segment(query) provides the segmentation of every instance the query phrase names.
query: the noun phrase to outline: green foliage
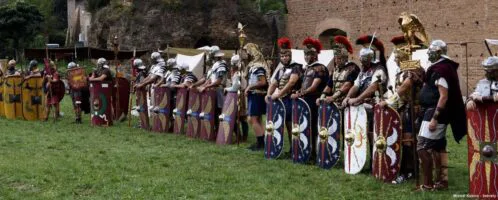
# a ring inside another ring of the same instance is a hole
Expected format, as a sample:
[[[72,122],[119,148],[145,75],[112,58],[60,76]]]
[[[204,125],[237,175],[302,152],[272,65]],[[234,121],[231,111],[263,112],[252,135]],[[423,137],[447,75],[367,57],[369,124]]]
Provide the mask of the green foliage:
[[[358,175],[348,175],[344,173],[343,166],[339,164],[330,170],[324,170],[312,165],[293,164],[289,159],[265,160],[262,152],[253,152],[246,150],[247,144],[222,146],[181,135],[151,133],[140,129],[127,127],[127,123],[119,123],[107,128],[89,126],[89,115],[83,115],[83,125],[73,124],[74,116],[70,96],[65,96],[60,110],[65,113],[61,121],[34,122],[0,119],[0,153],[0,181],[0,194],[3,199],[366,199],[398,200],[405,199],[451,199],[454,194],[466,194],[468,190],[468,175],[466,141],[456,144],[449,133],[448,137],[449,165],[449,190],[434,192],[413,192],[415,181],[399,185],[386,184],[373,178],[366,170]],[[137,124],[136,117],[131,124]],[[254,142],[253,133],[250,142]],[[289,146],[285,142],[287,151]]]
[[[34,38],[40,32],[44,18],[37,8],[33,5],[25,2],[14,2],[16,3],[5,5],[0,7],[0,44],[10,50],[11,54],[13,49],[21,50],[23,48],[27,47]],[[9,50],[2,52],[6,54]],[[0,57],[4,57],[7,55],[1,55]],[[11,44],[11,46],[7,45]]]

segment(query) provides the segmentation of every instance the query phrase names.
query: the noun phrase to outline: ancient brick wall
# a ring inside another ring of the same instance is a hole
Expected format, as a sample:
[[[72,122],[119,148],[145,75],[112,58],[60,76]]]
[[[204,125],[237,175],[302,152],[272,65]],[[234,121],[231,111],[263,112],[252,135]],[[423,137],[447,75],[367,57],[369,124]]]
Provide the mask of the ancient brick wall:
[[[287,0],[288,11],[286,33],[297,46],[308,36],[318,37],[329,29],[339,29],[345,32],[349,38],[353,41],[361,35],[377,32],[378,37],[383,41],[386,48],[386,56],[391,53],[393,45],[388,41],[394,36],[402,34],[397,22],[398,16],[404,11],[417,15],[425,27],[430,39],[441,39],[449,43],[456,43],[469,42],[467,55],[469,68],[467,74],[465,46],[458,44],[449,44],[449,56],[461,64],[459,70],[462,90],[465,94],[467,89],[466,84],[472,90],[476,82],[483,77],[483,71],[479,63],[489,55],[483,42],[484,38],[491,38],[498,39],[498,1],[492,0],[361,0]],[[357,60],[357,53],[361,46],[355,46],[355,52],[354,59]],[[498,47],[495,47],[494,53],[498,51]]]

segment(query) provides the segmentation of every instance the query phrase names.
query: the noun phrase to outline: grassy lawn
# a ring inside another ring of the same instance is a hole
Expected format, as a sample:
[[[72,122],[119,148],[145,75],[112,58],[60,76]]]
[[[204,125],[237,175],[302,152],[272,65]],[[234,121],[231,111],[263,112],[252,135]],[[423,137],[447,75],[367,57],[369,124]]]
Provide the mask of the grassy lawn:
[[[36,122],[0,120],[0,199],[184,199],[449,199],[455,194],[465,194],[468,190],[468,177],[466,141],[457,145],[449,134],[450,167],[449,172],[450,189],[446,191],[426,193],[412,192],[414,182],[401,185],[393,185],[381,183],[365,172],[354,176],[345,174],[340,163],[331,170],[323,170],[311,165],[296,165],[287,159],[271,160],[264,160],[262,152],[253,152],[246,150],[247,144],[220,147],[212,143],[189,139],[184,136],[165,134],[160,135],[128,127],[126,122],[110,128],[92,128],[89,124],[89,115],[85,116],[84,124],[80,125],[72,124],[73,116],[69,95],[63,101],[62,111],[66,114],[59,122]],[[250,143],[255,141],[251,133]]]

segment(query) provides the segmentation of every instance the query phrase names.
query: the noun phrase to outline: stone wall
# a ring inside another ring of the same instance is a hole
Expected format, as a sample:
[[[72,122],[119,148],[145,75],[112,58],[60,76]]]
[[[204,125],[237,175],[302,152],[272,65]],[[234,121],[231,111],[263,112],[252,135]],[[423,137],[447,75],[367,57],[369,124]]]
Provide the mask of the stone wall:
[[[485,38],[498,38],[498,1],[494,0],[373,0],[366,1],[362,0],[287,0],[288,18],[286,27],[288,35],[295,44],[300,44],[306,36],[318,37],[329,29],[339,29],[347,33],[348,37],[353,41],[361,35],[377,32],[377,36],[383,41],[386,48],[386,55],[390,55],[393,45],[389,42],[392,37],[402,33],[397,23],[398,16],[404,11],[417,15],[425,27],[426,31],[431,39],[441,39],[449,43],[449,56],[461,64],[459,70],[462,90],[465,94],[468,84],[471,91],[478,80],[482,78],[484,73],[480,65],[481,61],[489,55],[483,42]],[[468,42],[468,74],[467,72],[465,46],[460,46],[464,42]],[[357,60],[357,53],[360,47],[356,45],[354,59]],[[496,46],[494,53],[498,49]]]

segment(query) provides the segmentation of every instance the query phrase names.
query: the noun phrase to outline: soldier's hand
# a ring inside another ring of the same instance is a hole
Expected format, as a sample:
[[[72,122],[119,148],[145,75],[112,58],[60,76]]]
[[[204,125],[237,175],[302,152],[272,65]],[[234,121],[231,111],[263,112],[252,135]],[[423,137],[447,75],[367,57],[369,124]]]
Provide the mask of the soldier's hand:
[[[387,104],[387,102],[386,101],[382,101],[379,103],[377,104],[382,108],[386,106]]]
[[[320,106],[318,105],[320,105],[322,99],[321,98],[317,98],[319,99],[316,99],[316,105]]]
[[[343,107],[347,107],[348,106],[349,98],[347,97],[343,100],[342,105]]]
[[[274,100],[278,99],[280,95],[279,92],[276,92],[271,95],[271,99]]]
[[[271,96],[270,95],[266,95],[265,97],[265,101],[266,103],[270,103]]]
[[[356,106],[362,103],[362,102],[363,101],[358,98],[352,98],[354,99],[349,99],[348,104],[349,102],[349,106],[350,105]]]
[[[335,99],[333,96],[329,96],[331,97],[326,97],[325,100],[325,102],[330,104],[331,103],[336,100]]]
[[[297,93],[291,95],[291,99],[295,99],[299,98],[299,94]]]
[[[429,131],[434,132],[436,129],[437,125],[437,121],[435,119],[431,119],[430,123],[429,124],[429,128],[428,126],[429,130]]]
[[[472,100],[471,100],[467,102],[466,107],[467,110],[475,110],[476,108],[476,103]]]
[[[198,89],[197,87],[198,91],[202,93],[205,89],[204,87],[198,87]]]

